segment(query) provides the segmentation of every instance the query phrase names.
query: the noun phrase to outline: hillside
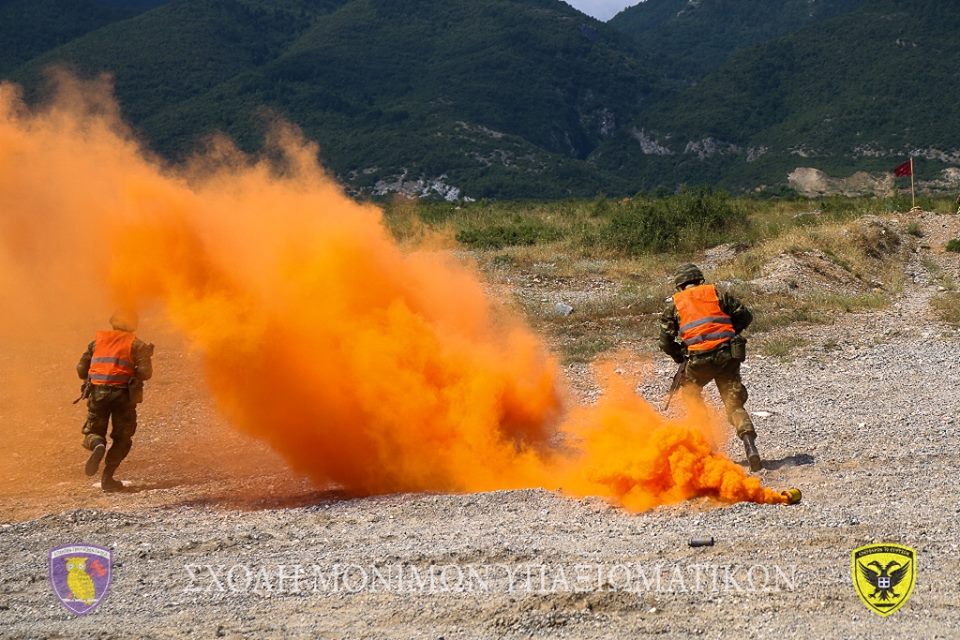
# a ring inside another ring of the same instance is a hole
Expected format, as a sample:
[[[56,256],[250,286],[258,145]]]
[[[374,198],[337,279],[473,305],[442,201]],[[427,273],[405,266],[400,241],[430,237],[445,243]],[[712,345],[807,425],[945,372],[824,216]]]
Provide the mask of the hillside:
[[[160,2],[153,0],[0,0],[0,75],[9,73],[34,57],[83,35],[113,22],[129,17]]]
[[[912,153],[921,157],[918,172],[931,177],[948,164],[960,162],[960,138],[952,124],[960,115],[960,86],[956,83],[960,43],[956,38],[960,17],[950,3],[935,1],[871,0],[853,12],[822,22],[781,39],[736,53],[726,64],[692,88],[647,110],[638,122],[652,123],[647,134],[677,156],[668,158],[668,164],[692,180],[713,176],[741,185],[779,179],[800,163],[843,174],[859,169],[886,171]]]
[[[628,186],[583,162],[603,140],[615,136],[655,88],[656,80],[636,61],[628,38],[556,0],[485,0],[468,4],[417,0],[353,0],[349,2],[195,0],[170,3],[134,18],[108,25],[32,61],[14,76],[33,85],[46,65],[66,62],[87,74],[112,70],[123,110],[159,152],[181,157],[196,148],[198,136],[223,129],[249,150],[258,147],[264,127],[263,109],[291,120],[322,145],[324,160],[337,174],[359,186],[382,191],[401,180],[469,184],[472,196],[567,195]]]
[[[0,76],[24,83],[34,98],[49,65],[65,65],[85,76],[111,72],[123,113],[151,148],[175,160],[192,154],[213,132],[225,131],[247,150],[258,150],[271,121],[279,116],[298,125],[320,145],[324,164],[355,192],[373,196],[397,192],[444,197],[530,198],[624,194],[688,184],[715,184],[729,189],[778,188],[797,167],[813,167],[841,177],[859,170],[887,171],[913,149],[921,157],[918,172],[929,181],[960,160],[960,143],[952,126],[960,108],[958,18],[950,3],[936,0],[791,0],[775,3],[752,0],[646,0],[603,25],[558,0],[480,0],[466,4],[427,0],[81,0],[0,1]]]
[[[769,42],[788,35],[810,25],[850,11],[863,4],[864,0],[780,0],[774,3],[767,0],[646,0],[620,12],[608,23],[635,39],[639,48],[674,79],[691,83],[721,66],[735,51],[754,45]]]

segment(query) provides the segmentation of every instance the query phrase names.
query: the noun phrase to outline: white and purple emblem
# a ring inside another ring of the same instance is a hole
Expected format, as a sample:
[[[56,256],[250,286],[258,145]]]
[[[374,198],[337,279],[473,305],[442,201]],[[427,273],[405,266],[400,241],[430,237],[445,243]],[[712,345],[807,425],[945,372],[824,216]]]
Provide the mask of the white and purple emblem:
[[[94,610],[102,601],[107,594],[112,579],[112,554],[108,549],[92,545],[82,544],[60,546],[49,551],[49,577],[54,592],[66,608],[76,615],[84,615]]]

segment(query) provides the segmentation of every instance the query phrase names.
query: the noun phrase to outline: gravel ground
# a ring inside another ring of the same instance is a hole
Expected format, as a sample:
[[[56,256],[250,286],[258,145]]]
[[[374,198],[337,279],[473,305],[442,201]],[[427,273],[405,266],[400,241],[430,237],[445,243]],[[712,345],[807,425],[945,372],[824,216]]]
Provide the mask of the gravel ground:
[[[594,499],[577,501],[540,489],[471,495],[397,495],[349,501],[288,476],[264,450],[249,467],[250,442],[223,430],[198,398],[186,398],[163,416],[171,431],[141,442],[128,468],[136,493],[105,496],[76,478],[76,451],[49,459],[71,470],[50,473],[25,490],[12,470],[0,507],[0,550],[7,559],[0,574],[0,636],[7,637],[602,638],[611,637],[872,638],[960,638],[960,512],[956,474],[960,466],[958,333],[934,319],[927,305],[939,286],[921,259],[926,255],[955,277],[960,277],[956,257],[942,252],[943,242],[960,234],[957,217],[925,214],[920,220],[929,248],[914,256],[907,267],[910,282],[892,309],[845,316],[832,326],[792,328],[810,341],[789,360],[752,357],[743,369],[757,423],[766,485],[802,488],[804,500],[799,506],[717,505],[701,499],[635,516]],[[899,542],[919,550],[917,587],[911,600],[891,618],[881,619],[860,603],[850,582],[850,551],[875,541]],[[111,593],[94,614],[76,619],[52,595],[47,578],[47,549],[79,540],[112,548],[116,558]],[[160,478],[164,469],[149,462],[148,447],[175,447],[193,429],[221,434],[194,449],[196,464],[171,483],[136,481],[136,477]],[[658,401],[673,365],[660,359],[644,366],[659,375],[639,390]],[[215,444],[216,455],[237,458],[235,473],[215,479],[203,461]],[[690,549],[689,538],[713,535],[716,546]],[[741,460],[743,451],[731,435],[728,453]],[[571,376],[582,376],[583,367],[570,367]]]

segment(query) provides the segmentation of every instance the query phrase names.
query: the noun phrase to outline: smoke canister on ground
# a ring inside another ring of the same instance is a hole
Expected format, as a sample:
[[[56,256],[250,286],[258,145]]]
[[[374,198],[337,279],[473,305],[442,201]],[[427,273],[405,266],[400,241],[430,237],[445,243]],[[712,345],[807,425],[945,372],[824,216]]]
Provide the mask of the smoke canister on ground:
[[[796,488],[793,488],[783,491],[781,495],[786,498],[787,504],[797,504],[801,502],[802,496],[801,491]]]
[[[703,547],[712,546],[716,543],[714,537],[710,536],[708,537],[699,537],[691,538],[688,543],[690,547]]]

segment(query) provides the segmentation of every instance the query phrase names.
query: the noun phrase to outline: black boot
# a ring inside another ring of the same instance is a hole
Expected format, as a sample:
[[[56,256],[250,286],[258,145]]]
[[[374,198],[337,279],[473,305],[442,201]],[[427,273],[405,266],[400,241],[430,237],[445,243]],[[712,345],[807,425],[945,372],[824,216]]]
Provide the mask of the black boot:
[[[742,434],[741,438],[744,444],[747,458],[752,472],[758,471],[762,469],[762,464],[760,456],[755,444],[756,435],[753,431]]]
[[[101,479],[101,489],[105,492],[119,492],[124,490],[124,486],[121,481],[114,479],[113,475],[117,467],[105,467]]]
[[[106,449],[105,443],[100,443],[94,447],[85,465],[85,474],[88,476],[94,476],[98,471],[100,463],[104,456]]]

